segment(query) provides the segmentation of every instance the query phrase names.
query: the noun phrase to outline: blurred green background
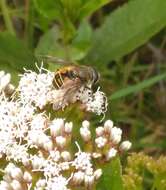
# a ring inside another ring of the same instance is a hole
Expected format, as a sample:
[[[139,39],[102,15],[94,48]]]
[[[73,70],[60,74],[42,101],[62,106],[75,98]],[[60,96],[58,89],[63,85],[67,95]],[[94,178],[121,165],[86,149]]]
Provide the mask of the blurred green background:
[[[18,74],[22,73],[24,68],[35,70],[35,62],[41,63],[42,59],[41,56],[52,56],[60,58],[80,64],[90,65],[98,70],[101,75],[100,85],[102,90],[106,93],[109,101],[109,107],[105,118],[110,118],[114,121],[116,125],[122,128],[124,132],[124,139],[130,139],[133,144],[132,151],[143,151],[150,155],[157,156],[165,153],[166,147],[166,43],[166,0],[64,0],[0,0],[0,70],[4,70],[12,74],[12,82],[16,85],[19,79]],[[78,108],[71,106],[63,112],[55,113],[55,116],[63,116],[78,123],[83,119],[88,119],[92,121],[93,125],[100,124],[101,117],[96,116],[93,114],[81,112]],[[44,67],[52,71],[56,69],[57,65],[48,60],[44,60]],[[74,111],[77,116],[77,120],[73,113]]]

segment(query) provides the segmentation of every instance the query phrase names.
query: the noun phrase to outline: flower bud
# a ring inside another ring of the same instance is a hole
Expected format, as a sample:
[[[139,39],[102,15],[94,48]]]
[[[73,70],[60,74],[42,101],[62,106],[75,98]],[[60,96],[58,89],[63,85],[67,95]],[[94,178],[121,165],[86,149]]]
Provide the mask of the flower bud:
[[[85,186],[87,187],[91,187],[94,183],[94,176],[93,175],[91,176],[85,175],[84,180]]]
[[[114,127],[112,129],[111,127],[110,140],[113,142],[111,143],[118,144],[121,140],[122,130],[120,128]]]
[[[79,172],[74,173],[72,179],[74,183],[74,184],[78,185],[82,183],[84,179],[85,174],[81,171],[77,171]]]
[[[24,181],[28,183],[31,183],[32,181],[32,176],[29,172],[25,171],[23,177]]]
[[[61,157],[62,157],[64,161],[70,161],[71,160],[71,156],[69,152],[68,151],[64,151],[61,153]]]
[[[16,167],[13,163],[9,163],[5,169],[5,172],[10,175],[12,170],[16,168]]]
[[[94,152],[93,154],[92,152],[92,157],[96,159],[99,158],[103,157],[102,156],[102,154],[100,153]]]
[[[102,127],[97,127],[96,130],[96,135],[98,136],[102,136],[104,133],[104,128]]]
[[[107,139],[103,137],[99,137],[95,139],[95,142],[98,148],[103,148],[107,142]]]
[[[116,156],[117,152],[118,151],[114,148],[111,148],[108,152],[106,156],[107,160],[109,160],[114,157]]]
[[[101,176],[102,174],[102,169],[98,169],[94,172],[94,176],[97,181]]]
[[[130,141],[123,141],[120,146],[119,149],[122,151],[128,151],[131,147],[132,145]]]
[[[112,127],[113,129],[113,121],[111,120],[107,120],[104,124],[104,128],[105,132],[110,133],[111,129]]]
[[[56,138],[56,142],[59,147],[64,148],[64,147],[66,144],[66,138],[62,136],[57,136]]]
[[[16,169],[15,167],[12,171],[11,169],[11,176],[12,178],[17,180],[20,181],[22,180],[23,174],[23,173],[21,169],[16,167]]]
[[[11,79],[11,75],[9,73],[7,74],[2,77],[1,76],[0,83],[0,88],[3,89],[9,84]]]
[[[63,127],[64,127],[64,120],[62,119],[54,119],[51,124],[50,127],[50,131],[52,136],[55,136],[53,137],[60,135]]]
[[[36,186],[36,187],[40,188],[38,187],[45,187],[46,183],[46,180],[45,179],[41,179],[37,181]]]
[[[1,181],[0,184],[0,189],[3,190],[13,190],[11,186],[8,182],[4,181]]]
[[[80,131],[81,136],[85,142],[89,141],[91,138],[91,134],[90,130],[86,127],[82,127],[81,126]]]
[[[23,189],[21,183],[19,181],[15,180],[13,180],[11,184],[11,185],[13,189],[14,190],[22,190]]]
[[[50,140],[49,140],[43,145],[45,150],[50,151],[53,149],[53,142]]]
[[[86,120],[85,119],[82,123],[82,127],[89,128],[90,124],[90,122]]]
[[[67,133],[71,133],[72,132],[73,124],[72,122],[67,122],[66,124],[65,122],[65,127],[64,131]]]

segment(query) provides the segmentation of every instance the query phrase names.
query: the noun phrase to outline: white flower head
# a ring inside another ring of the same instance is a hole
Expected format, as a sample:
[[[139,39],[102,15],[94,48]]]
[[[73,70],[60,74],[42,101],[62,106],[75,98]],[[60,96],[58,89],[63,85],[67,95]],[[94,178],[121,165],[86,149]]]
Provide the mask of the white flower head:
[[[67,186],[68,184],[68,179],[67,179],[61,175],[57,176],[53,178],[51,178],[47,181],[47,185],[45,189],[48,190],[68,190]]]
[[[90,170],[92,169],[92,165],[91,161],[92,161],[91,155],[90,153],[82,152],[77,142],[76,143],[77,147],[78,145],[79,150],[75,155],[75,159],[73,160],[72,165],[73,166],[78,170],[84,171],[88,171],[90,168]]]
[[[23,74],[19,83],[18,90],[20,94],[20,98],[21,102],[28,103],[33,103],[38,107],[41,109],[48,103],[48,92],[50,92],[52,90],[53,86],[54,73],[47,71],[41,67],[39,75],[37,72],[27,71]],[[46,71],[45,73],[43,72]]]
[[[99,87],[95,93],[92,93],[94,92],[90,89],[84,88],[83,89],[78,96],[80,101],[85,105],[87,111],[96,113],[98,115],[105,114],[105,112],[107,111],[108,101],[107,103],[107,98],[105,94],[99,90]]]

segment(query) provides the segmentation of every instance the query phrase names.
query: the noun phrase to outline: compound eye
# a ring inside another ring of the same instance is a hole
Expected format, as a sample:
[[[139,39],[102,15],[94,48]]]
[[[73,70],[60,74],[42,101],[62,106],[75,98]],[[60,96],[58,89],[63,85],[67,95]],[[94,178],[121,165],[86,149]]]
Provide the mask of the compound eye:
[[[77,73],[76,72],[71,70],[70,72],[69,70],[69,78],[71,78],[72,79],[77,77]]]

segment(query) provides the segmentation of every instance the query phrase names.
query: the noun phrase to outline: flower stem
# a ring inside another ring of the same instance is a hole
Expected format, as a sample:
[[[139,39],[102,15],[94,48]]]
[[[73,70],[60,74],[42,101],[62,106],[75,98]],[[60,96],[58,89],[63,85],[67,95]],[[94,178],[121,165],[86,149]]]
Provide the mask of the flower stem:
[[[13,35],[15,35],[15,31],[13,26],[12,21],[10,17],[6,2],[6,0],[0,0],[0,4],[2,12],[4,19],[5,25],[8,31],[9,32]]]

